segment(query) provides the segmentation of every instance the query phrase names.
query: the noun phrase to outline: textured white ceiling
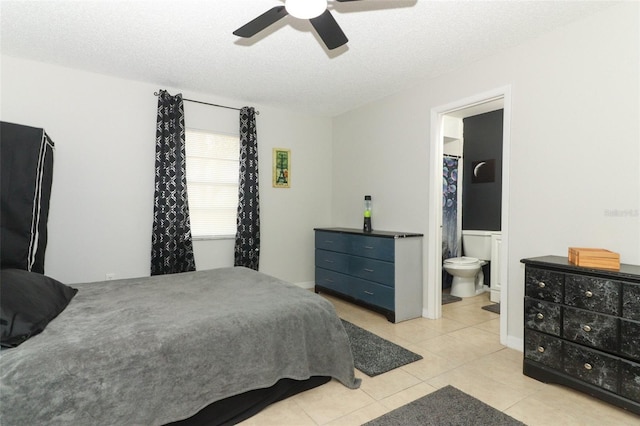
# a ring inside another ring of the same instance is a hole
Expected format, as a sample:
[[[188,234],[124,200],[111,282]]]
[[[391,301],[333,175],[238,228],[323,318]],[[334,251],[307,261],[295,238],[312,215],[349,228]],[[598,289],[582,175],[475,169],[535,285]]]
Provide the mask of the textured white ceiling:
[[[174,87],[254,104],[260,104],[329,116],[333,116],[396,92],[421,80],[448,72],[614,4],[610,1],[477,1],[387,0],[366,0],[343,3],[328,1],[333,14],[350,41],[347,45],[328,52],[308,22],[288,16],[251,39],[239,39],[231,32],[272,7],[283,4],[282,0],[82,1],[2,1],[0,5],[1,53],[157,84],[159,88]]]

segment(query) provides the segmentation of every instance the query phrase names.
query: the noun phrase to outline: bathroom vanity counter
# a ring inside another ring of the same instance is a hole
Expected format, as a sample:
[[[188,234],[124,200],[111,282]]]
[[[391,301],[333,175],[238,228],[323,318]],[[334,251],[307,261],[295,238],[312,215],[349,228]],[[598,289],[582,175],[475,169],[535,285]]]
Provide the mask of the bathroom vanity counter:
[[[569,263],[567,257],[545,256],[521,260],[525,265],[525,303],[524,355],[523,370],[524,374],[542,381],[566,385],[640,415],[640,266],[622,264],[619,270],[612,270],[580,267]]]
[[[390,322],[397,322],[422,316],[422,234],[401,232],[380,231],[364,232],[358,229],[346,228],[315,228],[315,291],[330,294],[360,305],[385,315]]]

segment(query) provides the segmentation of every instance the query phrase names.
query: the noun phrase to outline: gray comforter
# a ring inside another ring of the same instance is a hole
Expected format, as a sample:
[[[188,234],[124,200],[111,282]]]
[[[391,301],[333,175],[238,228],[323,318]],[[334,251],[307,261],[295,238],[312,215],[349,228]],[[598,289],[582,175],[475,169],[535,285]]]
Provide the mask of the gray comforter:
[[[64,425],[158,425],[189,417],[212,402],[254,389],[269,387],[281,378],[306,379],[312,376],[331,376],[350,388],[358,388],[348,338],[331,303],[313,293],[264,274],[244,268],[225,268],[214,270],[154,277],[72,285],[80,290],[64,311],[41,333],[16,348],[0,353],[0,422],[3,426],[59,424]]]

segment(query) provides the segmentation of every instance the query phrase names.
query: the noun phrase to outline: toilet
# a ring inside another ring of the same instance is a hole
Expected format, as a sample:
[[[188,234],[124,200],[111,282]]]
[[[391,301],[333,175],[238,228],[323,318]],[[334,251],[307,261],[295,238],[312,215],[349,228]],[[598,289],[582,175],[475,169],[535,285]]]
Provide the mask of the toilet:
[[[486,290],[484,286],[484,275],[482,271],[482,266],[486,265],[487,261],[491,260],[491,231],[467,230],[462,230],[462,237],[464,256],[446,259],[443,264],[444,269],[453,276],[450,295],[460,297],[471,297],[480,294]]]

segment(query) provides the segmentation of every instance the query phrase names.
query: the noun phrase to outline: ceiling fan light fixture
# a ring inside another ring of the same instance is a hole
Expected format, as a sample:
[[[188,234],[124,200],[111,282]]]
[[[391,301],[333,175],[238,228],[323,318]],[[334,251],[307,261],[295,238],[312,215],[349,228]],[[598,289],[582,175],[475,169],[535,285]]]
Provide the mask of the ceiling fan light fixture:
[[[322,14],[327,8],[327,0],[286,0],[285,7],[288,14],[300,19],[309,19],[314,18]]]

